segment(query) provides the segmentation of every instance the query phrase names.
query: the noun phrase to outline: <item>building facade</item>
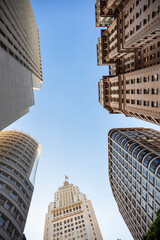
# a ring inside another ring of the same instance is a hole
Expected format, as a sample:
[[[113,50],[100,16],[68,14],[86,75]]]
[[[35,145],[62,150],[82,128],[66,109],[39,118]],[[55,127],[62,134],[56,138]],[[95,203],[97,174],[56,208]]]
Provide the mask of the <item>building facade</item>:
[[[28,112],[30,106],[34,105],[34,100],[33,89],[40,89],[42,80],[42,72],[39,37],[39,34],[33,11],[31,5],[30,0],[18,1],[20,0],[6,0],[8,1],[1,0],[0,3],[0,114],[0,131],[16,120]]]
[[[124,129],[111,129],[108,135],[108,147],[109,169],[109,176],[111,188],[121,214],[132,235],[135,240],[141,240],[142,238],[147,232],[152,223],[156,217],[156,213],[160,207],[160,132],[152,129],[138,128],[128,128]]]
[[[153,123],[160,124],[160,100],[158,94],[160,90],[160,10],[160,2],[157,0],[150,1],[152,0],[143,1],[139,0],[121,1],[97,0],[96,6],[99,10],[100,16],[107,19],[110,14],[110,24],[102,24],[108,28],[101,30],[101,36],[98,40],[97,49],[97,65],[109,65],[109,72],[108,76],[103,76],[99,83],[99,100],[105,109],[111,109],[110,113],[122,113],[130,117],[134,117],[148,121]],[[109,101],[105,101],[105,99],[109,99]],[[103,97],[103,104],[101,101]]]
[[[51,202],[48,208],[48,212],[46,215],[44,235],[44,240],[75,240],[79,239],[84,240],[101,240],[103,239],[101,234],[95,214],[92,205],[91,201],[87,199],[86,195],[80,192],[78,187],[71,184],[67,181],[65,181],[63,186],[58,189],[54,196],[54,202]]]
[[[31,200],[34,187],[35,176],[38,164],[40,153],[40,145],[31,137],[21,132],[15,131],[1,131],[0,134],[0,240],[20,240],[24,239],[23,233]]]

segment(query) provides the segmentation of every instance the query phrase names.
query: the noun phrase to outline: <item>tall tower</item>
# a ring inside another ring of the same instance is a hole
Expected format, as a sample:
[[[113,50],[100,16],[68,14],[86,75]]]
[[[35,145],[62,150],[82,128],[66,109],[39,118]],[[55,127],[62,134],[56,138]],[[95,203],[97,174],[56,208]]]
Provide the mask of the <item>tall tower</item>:
[[[38,164],[40,153],[40,145],[31,137],[21,132],[15,131],[1,131],[0,134],[0,240],[18,240],[22,237],[29,208],[31,200],[34,187],[35,176]]]
[[[42,72],[41,59],[39,37],[39,33],[30,1],[31,0],[25,0],[21,1],[17,0],[1,0],[0,3],[0,114],[0,131],[16,120],[28,112],[30,106],[34,105],[34,100],[33,89],[40,89],[42,80]]]
[[[58,189],[54,196],[54,202],[49,203],[48,212],[46,215],[44,235],[44,240],[74,240],[78,239],[89,240],[102,240],[102,236],[98,224],[92,205],[91,201],[87,199],[86,195],[80,192],[78,187],[68,183],[67,178],[63,186]]]
[[[109,132],[108,139],[109,173],[110,183],[114,197],[117,203],[120,212],[134,239],[141,240],[146,233],[156,217],[156,213],[160,207],[160,132],[152,129],[138,128],[129,128],[125,129],[113,129]]]
[[[135,117],[153,123],[160,124],[160,102],[159,98],[160,84],[160,33],[160,6],[159,1],[151,1],[147,0],[143,1],[137,0],[121,0],[117,1],[101,0],[96,0],[96,26],[106,26],[106,29],[101,30],[101,36],[98,40],[97,49],[97,65],[109,65],[109,74],[103,77],[98,84],[99,88],[99,101],[106,110],[111,114],[121,113],[128,117]]]

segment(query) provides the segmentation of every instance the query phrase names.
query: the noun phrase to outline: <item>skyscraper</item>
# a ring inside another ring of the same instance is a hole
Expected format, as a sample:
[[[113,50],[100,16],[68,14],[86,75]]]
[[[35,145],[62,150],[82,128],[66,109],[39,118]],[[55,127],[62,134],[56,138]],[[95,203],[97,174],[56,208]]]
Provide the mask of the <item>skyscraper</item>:
[[[158,95],[160,88],[160,33],[160,5],[159,1],[145,1],[129,0],[121,1],[97,0],[96,7],[96,19],[98,26],[100,25],[99,21],[103,20],[101,26],[106,26],[106,29],[101,30],[101,36],[98,40],[97,49],[97,65],[109,65],[109,75],[102,78],[99,83],[99,102],[111,113],[122,113],[127,116],[134,117],[153,123],[160,124],[160,101]]]
[[[16,120],[28,112],[30,106],[34,105],[34,100],[33,89],[40,89],[42,80],[42,73],[41,60],[39,38],[39,34],[33,11],[31,5],[30,0],[25,0],[21,1],[17,0],[1,0],[0,3],[0,131]]]
[[[40,145],[31,137],[21,132],[15,131],[1,131],[0,134],[0,240],[21,240],[23,233],[28,212],[31,200],[34,187],[35,176],[38,164],[40,153]]]
[[[141,240],[143,235],[147,232],[153,221],[156,217],[156,213],[160,207],[160,132],[152,129],[138,128],[127,128],[125,129],[112,129],[108,135],[108,146],[109,168],[109,173],[110,183],[114,197],[117,203],[120,212],[134,239]]]
[[[58,189],[54,196],[54,202],[49,203],[48,212],[46,215],[44,235],[44,240],[74,240],[78,239],[89,240],[102,240],[102,236],[98,224],[92,205],[91,201],[87,199],[86,195],[80,192],[78,187],[68,183],[66,176],[66,180],[63,186]]]

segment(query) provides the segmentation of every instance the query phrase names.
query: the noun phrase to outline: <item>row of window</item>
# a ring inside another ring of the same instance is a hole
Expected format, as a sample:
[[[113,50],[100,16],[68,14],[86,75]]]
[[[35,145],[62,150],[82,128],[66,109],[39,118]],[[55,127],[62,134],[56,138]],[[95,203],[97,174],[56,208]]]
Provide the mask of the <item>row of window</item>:
[[[12,189],[11,188],[11,187],[6,184],[4,184],[1,180],[0,182],[0,189],[2,189],[4,191],[13,198],[23,211],[27,212],[28,211],[28,207],[27,206],[24,202],[22,198],[17,194],[17,192]]]
[[[9,201],[6,197],[1,194],[0,195],[0,205],[4,207],[9,213],[10,211],[10,213],[18,223],[20,227],[21,225],[22,229],[24,225],[24,220],[22,216],[18,210],[13,204],[13,203]]]
[[[139,184],[137,182],[137,187],[135,181],[131,184],[125,179],[121,181],[121,178],[114,172],[113,171],[113,176],[114,176],[117,182],[122,188],[123,189],[130,200],[131,201],[132,201],[133,206],[136,207],[136,200],[143,207],[145,211],[147,211],[147,201],[148,199],[148,203],[151,209],[150,210],[153,211],[154,209],[154,199],[153,201],[154,195],[154,189],[150,186],[148,190],[148,193],[151,194],[147,196],[147,194],[143,189],[141,192],[141,188]],[[157,191],[155,194],[155,199],[158,204],[159,205],[155,204],[155,213],[160,207],[160,195]],[[114,189],[117,189],[117,187],[115,187],[115,182],[114,185]],[[137,189],[137,194],[136,192],[135,188],[136,189]],[[152,211],[152,215],[153,217],[153,213]],[[138,211],[141,212],[141,210]],[[148,215],[150,216],[149,213]],[[142,199],[141,197],[142,195]],[[149,210],[149,206],[148,208]],[[131,197],[132,196],[134,197]]]
[[[150,47],[150,51],[154,50],[157,46],[158,47],[160,47],[160,42],[159,40],[156,47],[156,45],[156,44],[151,45]],[[149,49],[147,46],[143,51],[144,53],[148,53]]]
[[[3,214],[1,212],[0,217],[0,227],[2,227],[8,235],[10,237],[14,240],[18,240],[21,236],[19,232],[17,230],[13,223],[9,221],[7,217]],[[6,228],[6,222],[7,224],[8,222],[7,226],[8,225]]]
[[[66,214],[80,210],[81,210],[81,206],[77,206],[77,207],[70,208],[63,211],[57,212],[58,213],[54,213],[54,217],[62,216],[60,215]],[[68,219],[68,221],[69,221],[69,220]]]
[[[10,167],[9,165],[5,164],[2,162],[1,164],[0,162],[0,167],[10,172],[16,176],[17,178],[18,176],[18,178],[23,184],[28,191],[32,193],[32,189],[31,188],[27,182],[21,174],[16,170]]]
[[[137,104],[138,105],[142,105],[143,102],[143,106],[150,106],[150,102],[151,103],[151,107],[158,108],[158,101],[145,101],[147,100],[141,101],[143,100],[138,100],[136,101],[135,99],[131,99],[130,101],[130,99],[126,99],[126,103],[134,105]]]
[[[151,81],[158,81],[158,74],[155,74],[151,76],[144,76],[143,78],[143,82],[149,82],[151,77]],[[126,80],[126,84],[131,84],[129,83],[133,84],[138,83],[142,83],[142,77],[138,77],[135,79],[136,78]]]
[[[19,182],[14,179],[13,177],[8,174],[4,172],[0,171],[0,176],[9,182],[18,189],[25,199],[27,201],[31,200],[30,199],[29,195],[26,193],[26,191]]]
[[[145,94],[149,94],[151,91],[152,96],[153,94],[158,95],[158,88],[154,88],[150,89],[148,88],[144,88],[146,89],[137,89],[137,91],[134,89],[130,89],[132,90],[128,89],[126,90],[126,94],[131,94],[129,93],[134,94],[137,92],[137,94],[143,94],[141,93]]]
[[[147,168],[148,168],[149,164],[150,164],[150,168],[149,168],[154,174],[156,169],[160,164],[160,158],[155,154],[151,153],[143,147],[136,144],[135,143],[124,136],[120,134],[120,137],[118,134],[119,140],[119,146],[112,141],[111,143],[114,148],[114,144],[115,145],[115,149],[111,147],[110,148],[110,152],[118,159],[120,159],[121,158],[123,162],[123,157],[125,157],[127,161],[129,157],[129,161],[132,165],[132,157],[129,155],[127,154],[129,153],[134,156],[136,160],[137,162],[137,160],[141,163]],[[123,147],[123,149],[122,150],[121,146]],[[125,153],[126,150],[128,153]],[[116,152],[117,150],[118,152]],[[117,153],[119,152],[119,154]],[[121,157],[122,155],[122,159]],[[116,148],[116,151],[115,150]],[[151,165],[150,163],[151,162]]]

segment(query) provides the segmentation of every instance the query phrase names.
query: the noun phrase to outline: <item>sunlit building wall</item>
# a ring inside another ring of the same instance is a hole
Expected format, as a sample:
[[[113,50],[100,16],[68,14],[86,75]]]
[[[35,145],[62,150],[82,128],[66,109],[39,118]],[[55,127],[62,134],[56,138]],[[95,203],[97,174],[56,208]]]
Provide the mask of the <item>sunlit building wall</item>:
[[[107,19],[109,15],[112,16],[112,20],[110,24],[106,25],[106,29],[101,30],[101,36],[98,40],[97,49],[97,65],[109,65],[109,75],[100,80],[99,87],[99,94],[103,94],[103,104],[100,100],[100,103],[111,113],[122,113],[130,117],[135,117],[153,123],[160,124],[160,101],[159,97],[160,85],[159,80],[160,82],[160,3],[158,0],[152,1],[139,1],[135,0],[125,1],[112,1],[102,0],[97,2],[97,6],[99,6],[100,16]],[[101,95],[98,99],[102,99]],[[101,91],[100,88],[104,88]]]
[[[71,184],[67,181],[65,181],[63,186],[58,189],[54,196],[54,202],[51,202],[48,208],[48,212],[46,215],[44,235],[44,240],[75,240],[79,239],[84,240],[101,240],[103,239],[101,234],[95,214],[91,201],[87,199],[86,195],[80,192],[78,187]]]

